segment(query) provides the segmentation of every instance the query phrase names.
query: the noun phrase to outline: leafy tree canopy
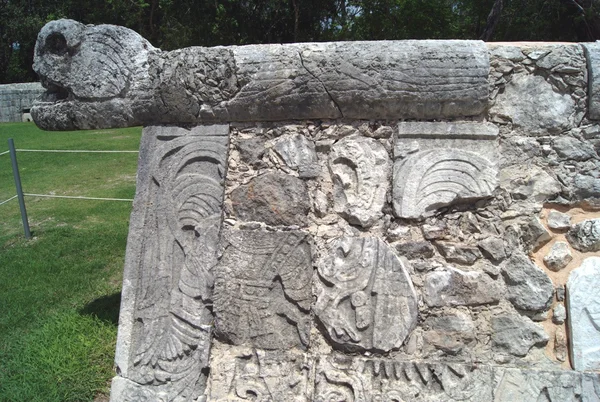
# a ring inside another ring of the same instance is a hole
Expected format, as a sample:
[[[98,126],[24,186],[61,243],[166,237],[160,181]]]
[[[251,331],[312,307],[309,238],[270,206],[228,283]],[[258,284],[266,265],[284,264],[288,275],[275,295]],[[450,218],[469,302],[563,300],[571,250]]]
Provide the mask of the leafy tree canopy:
[[[135,30],[148,39],[156,46],[166,50],[190,46],[236,45],[256,43],[278,43],[343,40],[424,39],[482,39],[496,41],[592,41],[600,38],[600,0],[256,0],[222,0],[204,1],[182,0],[0,0],[0,83],[35,81],[37,77],[31,68],[37,33],[46,22],[60,18],[69,18],[90,24],[106,23],[126,26]]]

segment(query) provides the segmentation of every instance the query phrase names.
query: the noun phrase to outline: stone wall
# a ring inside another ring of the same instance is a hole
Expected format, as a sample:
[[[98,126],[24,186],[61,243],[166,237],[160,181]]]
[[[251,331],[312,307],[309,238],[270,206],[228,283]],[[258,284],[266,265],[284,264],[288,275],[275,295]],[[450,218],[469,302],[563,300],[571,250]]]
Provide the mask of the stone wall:
[[[23,115],[26,110],[28,114],[34,102],[44,91],[44,89],[40,83],[21,83],[19,84],[8,84],[0,85],[0,122],[19,122],[23,121]]]
[[[600,111],[600,51],[596,44],[492,43],[452,41],[392,42],[275,45],[209,49],[193,48],[163,53],[122,27],[83,26],[70,20],[47,24],[36,46],[36,66],[41,77],[51,77],[53,84],[33,115],[42,127],[58,129],[145,123],[126,258],[112,401],[551,401],[600,401],[600,163]],[[111,55],[115,72],[136,63],[95,97],[52,66],[63,58],[70,66],[91,65],[77,57],[99,57],[98,32],[109,38],[125,37],[122,56]],[[110,95],[115,88],[124,88],[119,96]]]

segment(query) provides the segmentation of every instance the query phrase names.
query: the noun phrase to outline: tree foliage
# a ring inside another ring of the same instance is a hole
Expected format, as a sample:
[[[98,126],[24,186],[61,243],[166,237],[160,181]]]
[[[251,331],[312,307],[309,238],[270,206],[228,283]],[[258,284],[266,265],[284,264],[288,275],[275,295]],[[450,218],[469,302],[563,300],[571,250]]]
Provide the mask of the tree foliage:
[[[168,50],[189,46],[238,45],[256,43],[282,43],[312,41],[339,40],[428,39],[483,39],[497,41],[592,41],[600,38],[600,0],[311,0],[215,0],[209,1],[181,0],[0,0],[0,83],[32,81],[37,79],[31,67],[37,33],[46,22],[59,18],[70,18],[89,24],[108,23],[130,27],[151,41],[155,46]]]

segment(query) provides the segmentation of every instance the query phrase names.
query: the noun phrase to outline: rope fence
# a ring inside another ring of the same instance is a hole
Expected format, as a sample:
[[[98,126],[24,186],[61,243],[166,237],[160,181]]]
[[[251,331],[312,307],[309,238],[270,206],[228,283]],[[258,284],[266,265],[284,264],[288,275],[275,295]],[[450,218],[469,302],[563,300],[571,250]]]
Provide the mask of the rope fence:
[[[10,154],[15,185],[17,194],[8,199],[0,202],[0,206],[18,198],[22,220],[26,238],[30,240],[31,236],[24,199],[25,196],[30,197],[52,198],[63,199],[92,200],[107,201],[133,202],[133,199],[78,196],[73,196],[46,194],[24,193],[22,189],[18,166],[16,156],[16,152],[60,153],[89,153],[110,154],[127,153],[125,154],[139,153],[139,150],[60,150],[38,149],[18,149],[14,147],[13,139],[8,139],[9,151],[0,152],[0,156]]]

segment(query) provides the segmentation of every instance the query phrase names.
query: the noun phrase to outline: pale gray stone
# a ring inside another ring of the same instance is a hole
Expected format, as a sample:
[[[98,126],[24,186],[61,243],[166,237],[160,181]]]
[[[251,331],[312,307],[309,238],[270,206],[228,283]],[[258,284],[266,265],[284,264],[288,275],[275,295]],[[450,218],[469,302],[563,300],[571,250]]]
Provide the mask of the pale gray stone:
[[[521,239],[525,245],[527,250],[536,250],[546,243],[551,240],[552,237],[548,230],[543,226],[538,217],[534,217],[520,225],[521,235]]]
[[[481,253],[477,247],[463,244],[447,242],[436,242],[435,244],[441,255],[449,262],[453,262],[465,265],[473,265],[476,261],[482,257]]]
[[[554,230],[562,230],[569,229],[571,225],[571,219],[570,215],[553,210],[549,212],[547,219],[548,227]]]
[[[507,298],[516,308],[531,311],[538,312],[547,310],[550,306],[554,289],[552,282],[546,273],[529,260],[527,256],[519,253],[515,253],[502,264],[502,274],[505,280],[507,288]]]
[[[500,262],[506,258],[506,251],[504,246],[504,242],[501,238],[495,237],[487,237],[478,243],[478,247],[480,248],[483,254],[486,258],[490,259],[495,262]]]
[[[558,45],[555,45],[550,48],[550,52],[539,58],[536,62],[536,66],[543,69],[570,74],[581,73],[585,70],[585,60],[583,50],[579,44],[562,44]]]
[[[567,282],[567,292],[571,355],[574,368],[581,371],[588,370],[600,370],[600,291],[600,257],[587,257],[580,266],[572,271]]]
[[[583,252],[591,252],[600,251],[600,219],[589,219],[572,226],[566,236],[570,244],[576,249]]]
[[[592,43],[586,43],[582,44],[585,51],[585,55],[587,60],[588,77],[589,85],[589,104],[588,115],[590,119],[596,120],[600,119],[600,42],[594,42]]]
[[[568,355],[568,344],[566,334],[564,327],[560,328],[557,328],[555,332],[554,343],[554,353],[557,360],[561,362],[566,362]]]
[[[283,160],[288,167],[298,171],[298,175],[302,178],[313,178],[318,176],[321,170],[319,165],[314,143],[301,134],[295,134],[291,135],[285,135],[277,139],[273,146],[274,149]]]
[[[510,192],[515,199],[526,199],[534,201],[540,204],[552,198],[560,193],[562,189],[559,182],[544,170],[536,166],[529,166],[525,170],[521,164],[502,168],[499,173],[500,186]]]
[[[136,191],[127,246],[115,363],[118,375],[114,381],[113,401],[159,399],[178,401],[193,400],[203,394],[205,388],[213,320],[210,308],[212,301],[213,269],[217,263],[218,234],[220,230],[228,147],[228,126],[203,126],[188,128],[144,127],[141,145]]]
[[[439,221],[434,224],[423,224],[421,227],[422,232],[425,239],[430,240],[447,239],[451,238],[448,226],[446,225],[444,221]]]
[[[401,118],[434,119],[479,115],[485,110],[487,99],[488,51],[481,41],[400,41],[315,43],[204,48],[194,47],[166,52],[157,49],[131,29],[109,25],[85,25],[72,20],[57,20],[44,25],[38,36],[34,58],[34,68],[48,92],[44,100],[32,107],[32,116],[40,127],[58,130],[172,123],[202,123],[236,121],[268,121],[347,118],[354,119],[396,119]]]
[[[366,227],[372,226],[382,215],[382,209],[385,203],[389,177],[391,169],[391,161],[385,148],[376,140],[358,135],[351,135],[340,140],[333,146],[329,156],[329,168],[334,182],[334,210],[346,219],[349,223]]]
[[[566,310],[563,303],[559,303],[554,307],[553,312],[552,319],[555,324],[562,324],[565,322],[566,318]]]
[[[588,174],[576,174],[570,185],[570,189],[574,196],[575,200],[584,201],[595,207],[600,207],[600,178],[595,177]]]
[[[411,279],[403,262],[396,257],[391,248],[380,239],[370,237],[364,238],[343,237],[336,240],[329,249],[327,254],[318,264],[319,281],[315,283],[317,299],[313,309],[318,319],[326,330],[326,334],[336,347],[346,350],[373,350],[385,352],[401,347],[407,337],[415,327],[418,313],[416,295]]]
[[[560,158],[576,161],[584,161],[593,158],[597,158],[597,155],[593,147],[589,142],[585,142],[569,136],[560,136],[553,139],[552,146]]]
[[[496,44],[498,43],[486,43],[490,49],[491,55],[497,57],[517,62],[522,61],[525,57],[521,50],[518,46],[502,45]]]
[[[455,311],[440,316],[430,317],[424,322],[424,326],[430,329],[424,333],[424,338],[425,342],[449,355],[455,355],[459,353],[472,342],[476,339],[476,332],[474,324],[470,316],[462,311]]]
[[[504,368],[496,367],[493,374],[494,380],[494,402],[518,402],[522,401],[543,402],[571,402],[580,401],[582,397],[581,376],[576,372],[564,370],[545,371],[539,370],[533,370],[518,368]]]
[[[566,267],[573,258],[569,247],[567,243],[562,241],[558,241],[552,245],[548,253],[544,258],[544,262],[547,267],[553,271],[558,271]]]
[[[556,287],[555,291],[557,300],[560,301],[564,301],[565,293],[565,287],[564,285],[560,285]]]
[[[262,164],[262,157],[265,152],[265,142],[264,138],[257,137],[255,138],[243,139],[239,139],[236,144],[236,148],[238,149],[240,156],[240,160],[246,164],[250,165],[254,167],[260,167]]]
[[[497,303],[500,299],[500,288],[496,282],[487,275],[476,271],[462,271],[451,267],[447,267],[428,273],[425,277],[424,294],[423,294],[425,302],[431,307],[452,306],[462,306],[460,305],[473,306],[486,304]]]
[[[410,260],[414,259],[425,258],[429,258],[433,257],[435,251],[433,247],[430,242],[424,241],[417,241],[415,242],[411,242],[399,243],[394,246],[399,255],[403,256]]]
[[[235,189],[231,194],[234,211],[239,219],[247,221],[259,221],[271,225],[305,225],[307,221],[307,215],[310,209],[310,203],[306,184],[302,180],[292,176],[277,172],[270,172],[252,179],[247,185],[242,185]]]
[[[500,116],[513,123],[514,127],[533,134],[558,133],[580,122],[573,121],[575,113],[575,101],[567,94],[562,94],[555,92],[551,84],[539,75],[519,73],[513,75],[510,82],[506,84],[505,91],[497,96],[495,105],[490,109],[490,115]]]
[[[321,358],[317,364],[314,402],[345,401],[375,401],[464,402],[492,401],[492,372],[489,366],[479,364],[475,365],[467,364],[418,361],[400,361],[387,358],[369,358],[332,355]]]
[[[235,345],[245,345],[265,349],[283,349],[308,346],[310,329],[310,314],[312,271],[310,246],[306,234],[298,231],[274,232],[244,231],[225,229],[222,236],[222,257],[216,268],[214,290],[215,333],[219,338]]]
[[[549,337],[544,330],[542,326],[531,321],[528,317],[514,314],[505,314],[497,316],[493,316],[491,320],[492,328],[492,340],[494,348],[497,350],[506,352],[516,356],[526,356],[533,346],[543,346],[549,341]]]
[[[284,351],[270,351],[229,345],[217,343],[211,352],[210,391],[208,401],[213,402],[221,402],[244,401],[250,398],[256,401],[271,401],[310,402],[309,393],[309,374],[310,362],[307,356],[301,351],[293,349]]]
[[[582,376],[582,402],[600,402],[600,374],[594,373],[583,373]]]

